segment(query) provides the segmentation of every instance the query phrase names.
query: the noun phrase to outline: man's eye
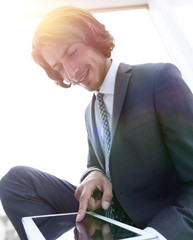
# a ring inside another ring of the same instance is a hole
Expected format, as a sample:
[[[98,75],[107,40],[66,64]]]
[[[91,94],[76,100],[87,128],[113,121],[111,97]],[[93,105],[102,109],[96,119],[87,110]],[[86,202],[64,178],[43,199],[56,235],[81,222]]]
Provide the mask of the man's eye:
[[[77,51],[77,49],[70,49],[68,52],[68,56],[73,56]]]

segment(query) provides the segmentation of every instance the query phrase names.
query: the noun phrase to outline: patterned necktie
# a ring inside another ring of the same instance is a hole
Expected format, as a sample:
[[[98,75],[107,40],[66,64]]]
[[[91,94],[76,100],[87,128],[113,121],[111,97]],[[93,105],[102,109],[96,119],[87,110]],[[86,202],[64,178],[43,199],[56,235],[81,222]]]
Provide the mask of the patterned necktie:
[[[98,93],[97,96],[98,105],[101,119],[101,121],[103,129],[104,150],[105,160],[105,170],[107,178],[111,181],[111,178],[109,168],[109,157],[111,145],[111,136],[108,119],[107,114],[107,110],[103,98],[104,94],[100,93]],[[105,216],[110,218],[115,219],[114,203],[114,199],[112,199],[110,207],[105,212]]]
[[[98,105],[101,119],[101,121],[103,129],[103,134],[104,146],[105,164],[105,168],[106,174],[109,180],[112,178],[110,178],[109,163],[109,157],[111,145],[111,136],[108,119],[107,115],[107,111],[103,98],[104,94],[100,93],[98,93],[97,96]]]
[[[97,99],[100,115],[102,125],[103,129],[104,150],[105,160],[105,170],[107,178],[111,181],[111,178],[109,168],[109,158],[111,146],[111,134],[110,130],[109,125],[107,114],[107,110],[103,98],[104,94],[100,93],[97,94]],[[105,216],[106,216],[110,218],[125,222],[127,222],[128,218],[121,206],[115,195],[114,195],[110,206],[108,210],[105,211]],[[129,220],[130,224],[131,224],[130,218]]]

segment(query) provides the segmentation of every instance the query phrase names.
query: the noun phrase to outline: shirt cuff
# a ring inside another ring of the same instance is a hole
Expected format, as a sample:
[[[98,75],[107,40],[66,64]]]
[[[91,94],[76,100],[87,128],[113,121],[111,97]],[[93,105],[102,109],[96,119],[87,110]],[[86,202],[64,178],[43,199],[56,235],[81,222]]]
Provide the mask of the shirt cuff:
[[[87,169],[87,170],[82,176],[80,180],[81,183],[84,179],[85,178],[86,178],[89,173],[93,171],[98,171],[105,175],[105,173],[100,169],[96,167],[91,167]]]
[[[147,227],[143,230],[158,237],[158,240],[167,240],[165,237],[153,228],[151,227]]]

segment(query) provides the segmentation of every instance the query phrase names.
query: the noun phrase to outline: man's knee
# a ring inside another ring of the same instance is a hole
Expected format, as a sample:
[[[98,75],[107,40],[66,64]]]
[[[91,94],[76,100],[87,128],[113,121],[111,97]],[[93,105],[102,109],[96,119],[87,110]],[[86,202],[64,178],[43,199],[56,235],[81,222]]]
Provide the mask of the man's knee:
[[[12,190],[18,185],[17,183],[25,180],[30,171],[30,168],[25,166],[16,166],[12,168],[2,177],[2,178],[0,182],[0,199],[2,199],[2,196],[6,194],[7,192]]]
[[[4,183],[6,183],[10,181],[17,180],[19,178],[23,177],[30,169],[29,167],[23,166],[16,166],[12,168],[5,174],[5,176],[0,180]]]

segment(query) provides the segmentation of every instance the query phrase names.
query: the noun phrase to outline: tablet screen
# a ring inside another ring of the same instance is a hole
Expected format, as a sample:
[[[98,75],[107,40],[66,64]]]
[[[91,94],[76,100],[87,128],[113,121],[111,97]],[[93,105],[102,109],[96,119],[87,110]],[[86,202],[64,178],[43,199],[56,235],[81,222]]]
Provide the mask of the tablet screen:
[[[76,223],[76,215],[62,215],[53,217],[33,218],[34,221],[43,235],[47,240],[60,239],[78,239],[85,240],[89,239],[96,240],[108,239],[121,239],[130,238],[135,236],[139,236],[139,234],[135,233],[124,228],[118,226],[112,223],[110,223],[95,217],[87,214],[84,220],[80,223]]]

